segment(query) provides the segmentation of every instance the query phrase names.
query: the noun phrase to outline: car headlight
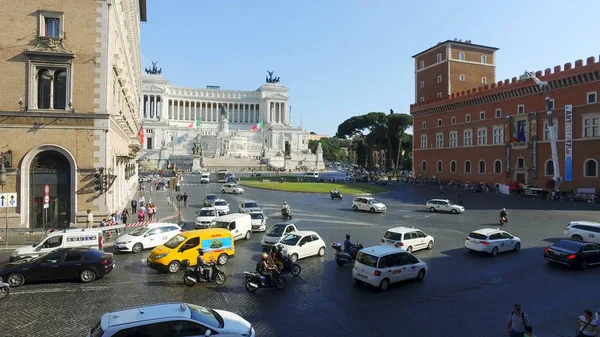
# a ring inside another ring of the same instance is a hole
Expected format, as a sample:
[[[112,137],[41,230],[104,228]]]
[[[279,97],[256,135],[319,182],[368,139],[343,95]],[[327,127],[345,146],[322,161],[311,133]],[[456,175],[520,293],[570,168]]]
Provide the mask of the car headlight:
[[[160,259],[168,255],[168,253],[164,253],[162,254],[157,255],[156,254],[155,259]]]

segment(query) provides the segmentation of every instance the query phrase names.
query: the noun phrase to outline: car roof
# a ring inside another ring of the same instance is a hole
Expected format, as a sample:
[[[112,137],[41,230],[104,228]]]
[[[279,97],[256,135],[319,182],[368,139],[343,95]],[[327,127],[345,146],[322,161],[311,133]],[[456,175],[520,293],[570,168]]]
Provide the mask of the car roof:
[[[410,227],[398,226],[400,227],[396,227],[388,229],[388,232],[401,233],[405,233],[411,231],[416,231],[420,229],[415,229],[414,227]]]
[[[483,228],[470,232],[473,233],[485,235],[489,235],[500,232],[504,232],[505,231],[498,229],[500,228]]]
[[[237,219],[243,217],[250,217],[250,215],[245,213],[232,213],[225,215],[215,218],[215,221],[229,221]]]
[[[551,246],[555,246],[557,243],[562,242],[567,242],[580,246],[582,246],[590,243],[591,242],[586,242],[577,240],[563,239],[557,241]]]
[[[436,201],[440,201],[451,202],[447,199],[431,199],[427,202]]]
[[[300,236],[305,236],[314,234],[320,237],[316,232],[312,231],[298,231],[290,233]]]
[[[600,223],[588,221],[573,221],[569,222],[569,225],[586,225],[591,226],[600,227]]]
[[[371,255],[378,256],[382,256],[391,253],[407,253],[404,249],[390,245],[377,245],[375,246],[367,247],[360,250],[360,251]]]
[[[167,317],[187,319],[191,318],[191,309],[184,303],[163,303],[161,304],[157,304],[131,308],[124,309],[108,313],[103,314],[101,320],[101,326],[104,331],[108,330],[111,327],[143,321],[148,321],[167,318]]]

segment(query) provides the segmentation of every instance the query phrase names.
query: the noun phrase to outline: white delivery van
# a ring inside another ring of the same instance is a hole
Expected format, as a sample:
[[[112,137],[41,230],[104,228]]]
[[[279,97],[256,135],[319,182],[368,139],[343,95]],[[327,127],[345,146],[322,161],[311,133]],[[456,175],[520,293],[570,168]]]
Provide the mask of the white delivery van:
[[[9,258],[11,262],[26,257],[36,257],[45,253],[61,248],[85,248],[102,249],[103,245],[103,234],[101,229],[97,228],[91,228],[87,229],[67,229],[60,231],[56,231],[51,233],[45,238],[38,243],[31,245],[22,246],[14,251]]]
[[[202,173],[201,176],[200,183],[202,184],[206,183],[210,183],[210,173],[208,172],[204,172],[206,173]]]
[[[249,240],[251,236],[252,230],[252,222],[250,214],[244,213],[234,213],[214,218],[208,228],[221,228],[228,229],[231,233],[234,241],[241,239]]]

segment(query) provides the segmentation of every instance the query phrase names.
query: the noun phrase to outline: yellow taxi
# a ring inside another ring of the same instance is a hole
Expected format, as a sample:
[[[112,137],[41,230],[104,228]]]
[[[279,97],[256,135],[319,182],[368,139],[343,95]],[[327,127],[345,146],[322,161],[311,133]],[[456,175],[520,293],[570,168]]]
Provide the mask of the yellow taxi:
[[[211,228],[207,229],[195,230],[180,233],[172,238],[164,244],[153,249],[147,260],[147,265],[151,268],[160,271],[167,271],[171,273],[175,273],[179,271],[181,266],[180,262],[184,260],[189,260],[191,266],[196,265],[198,254],[198,249],[202,248],[205,251],[204,258],[207,261],[213,260],[223,266],[229,259],[235,256],[234,242],[230,231],[222,228]]]

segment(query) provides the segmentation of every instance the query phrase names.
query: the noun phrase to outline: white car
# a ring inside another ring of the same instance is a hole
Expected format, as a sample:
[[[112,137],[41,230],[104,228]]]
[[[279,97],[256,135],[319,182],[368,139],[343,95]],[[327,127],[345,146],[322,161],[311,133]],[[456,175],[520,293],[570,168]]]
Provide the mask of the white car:
[[[239,213],[249,213],[255,211],[262,211],[258,204],[254,201],[250,200],[245,200],[241,202],[240,203],[238,209]]]
[[[585,221],[572,221],[564,228],[564,236],[571,239],[583,241],[600,244],[600,223]]]
[[[261,241],[261,245],[263,249],[270,249],[273,245],[277,243],[284,237],[288,234],[294,232],[298,232],[299,230],[296,225],[288,223],[277,223],[272,226],[265,234]]]
[[[490,228],[484,228],[471,232],[465,239],[465,248],[471,251],[484,252],[494,256],[501,252],[512,251],[518,252],[521,247],[521,239],[497,228],[496,229]]]
[[[368,211],[372,213],[379,212],[386,212],[386,206],[374,198],[370,197],[355,197],[353,200],[353,204],[352,208],[356,211],[360,210],[364,211]]]
[[[402,248],[409,252],[425,249],[432,250],[434,245],[434,238],[420,230],[413,227],[396,227],[388,230],[380,240],[381,244],[394,246]]]
[[[390,284],[411,279],[415,279],[419,281],[423,280],[428,270],[427,264],[410,253],[397,247],[386,245],[380,245],[361,249],[357,254],[357,258],[352,271],[352,275],[357,284],[368,284],[379,288],[383,291],[387,290]]]
[[[259,210],[257,211],[256,210],[249,212],[249,213],[251,217],[252,231],[255,232],[264,232],[266,229],[266,223],[267,218],[264,214],[263,211]]]
[[[153,248],[162,245],[174,236],[183,231],[178,225],[170,223],[153,223],[145,226],[138,227],[129,234],[126,234],[118,238],[114,246],[115,251],[124,252],[129,252],[138,253],[145,249]]]
[[[229,183],[222,185],[221,190],[222,193],[235,194],[243,194],[244,192],[244,190],[240,187],[233,183]]]
[[[216,208],[214,207],[203,207],[200,211],[196,211],[195,214],[196,214],[195,227],[198,229],[206,229],[212,221],[214,218],[218,216],[218,212]]]
[[[251,324],[239,315],[226,311],[206,308],[198,305],[183,303],[162,303],[120,310],[103,314],[101,318],[88,333],[88,337],[100,336],[104,337],[129,336],[152,336],[156,335],[165,336],[218,336],[227,337],[240,336],[255,337],[255,332]]]
[[[326,244],[316,232],[310,231],[298,231],[289,234],[280,240],[279,243],[283,245],[291,259],[295,262],[299,259],[317,255],[321,257],[325,255]]]
[[[201,184],[210,183],[210,173],[202,173],[201,176],[200,182]]]
[[[229,214],[230,210],[229,205],[224,199],[217,199],[213,202],[213,206],[217,211],[219,216]]]
[[[463,206],[452,204],[449,200],[445,199],[432,199],[426,202],[425,208],[433,212],[450,212],[454,214],[462,213],[466,210]]]

